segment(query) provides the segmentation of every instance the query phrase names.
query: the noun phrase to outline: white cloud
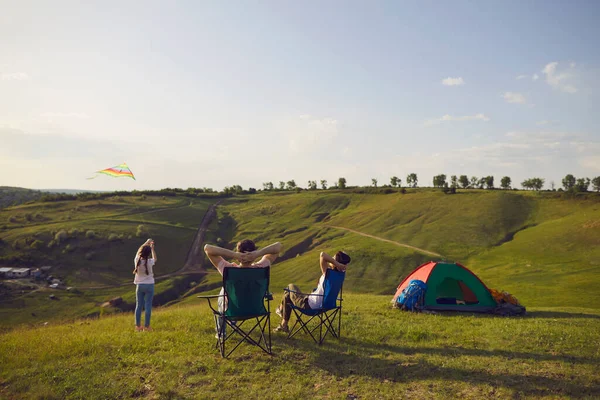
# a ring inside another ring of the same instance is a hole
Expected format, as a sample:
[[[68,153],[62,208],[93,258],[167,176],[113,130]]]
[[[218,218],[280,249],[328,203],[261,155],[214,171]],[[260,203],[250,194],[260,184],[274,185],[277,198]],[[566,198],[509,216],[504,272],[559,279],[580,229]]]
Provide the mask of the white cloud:
[[[546,82],[555,89],[557,89],[567,93],[576,93],[578,88],[567,82],[572,79],[572,74],[564,72],[559,73],[557,70],[558,62],[552,62],[547,64],[541,72],[546,75]],[[572,63],[574,68],[575,63]]]
[[[338,134],[339,124],[337,120],[329,117],[319,118],[304,114],[286,121],[285,125],[283,128],[287,137],[290,150],[296,152],[300,152],[311,149],[318,145],[325,145],[331,142]]]
[[[575,68],[576,67],[576,63],[575,62],[571,62],[570,65],[571,68]]]
[[[532,77],[532,81],[533,80],[535,81],[539,79],[539,75],[535,73],[534,73]]]
[[[558,125],[559,123],[559,121],[557,120],[543,120],[535,122],[537,123],[535,124],[539,126],[548,125]]]
[[[600,156],[587,156],[589,157],[585,157],[580,160],[580,165],[585,168],[595,171],[600,171]]]
[[[520,93],[512,92],[505,92],[502,96],[505,100],[506,102],[510,103],[525,104],[526,102],[525,96]]]
[[[480,113],[472,116],[452,116],[447,114],[440,118],[435,119],[431,120],[425,121],[424,126],[429,126],[437,124],[444,122],[455,121],[468,121],[479,120],[487,122],[491,119],[484,114]]]
[[[1,80],[5,80],[7,81],[12,80],[16,80],[20,81],[29,80],[30,76],[26,73],[22,72],[14,72],[12,73],[4,73],[0,74]]]
[[[87,114],[83,113],[71,112],[45,112],[39,115],[42,117],[47,118],[71,118],[86,119],[90,117]]]
[[[449,77],[442,80],[442,84],[446,86],[456,86],[463,85],[466,83],[465,82],[462,77],[452,78],[453,77]]]
[[[527,75],[519,75],[515,78],[518,80],[524,79],[527,78]]]

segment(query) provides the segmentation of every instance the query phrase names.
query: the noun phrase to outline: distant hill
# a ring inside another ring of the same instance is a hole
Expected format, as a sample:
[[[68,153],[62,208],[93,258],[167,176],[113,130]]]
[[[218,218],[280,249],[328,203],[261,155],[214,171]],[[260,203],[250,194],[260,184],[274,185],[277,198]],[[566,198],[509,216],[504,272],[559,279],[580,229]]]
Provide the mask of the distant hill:
[[[82,193],[103,193],[108,191],[97,191],[91,190],[71,189],[41,189],[42,192],[53,193],[75,194]]]
[[[44,195],[44,191],[15,187],[4,186],[0,186],[0,209],[10,206],[18,205],[25,203],[29,201],[34,201],[38,199]]]

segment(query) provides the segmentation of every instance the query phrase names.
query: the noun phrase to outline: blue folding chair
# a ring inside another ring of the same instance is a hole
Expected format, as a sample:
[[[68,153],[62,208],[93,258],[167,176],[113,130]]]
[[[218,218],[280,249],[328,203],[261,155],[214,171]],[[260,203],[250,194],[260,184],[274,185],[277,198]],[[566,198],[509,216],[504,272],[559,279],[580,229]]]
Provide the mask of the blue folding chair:
[[[341,333],[342,299],[342,288],[346,273],[331,269],[328,269],[325,274],[323,295],[311,295],[323,297],[322,307],[318,309],[303,309],[293,305],[290,306],[296,317],[296,321],[289,332],[287,338],[291,338],[301,331],[308,333],[317,344],[322,345],[328,333],[339,339]],[[315,319],[316,319],[313,328],[308,325]],[[284,291],[294,293],[296,293],[286,288]],[[302,317],[309,318],[303,321]],[[337,320],[337,331],[336,328],[336,318]],[[318,336],[315,335],[318,329]]]
[[[272,294],[268,292],[269,284],[270,268],[247,268],[225,267],[223,273],[223,281],[224,295],[200,296],[196,297],[207,299],[209,306],[213,312],[218,337],[215,346],[219,348],[222,357],[226,358],[244,342],[257,346],[268,354],[272,354],[271,343],[270,308],[270,301],[273,300]],[[211,300],[225,296],[228,300],[228,306],[224,312],[214,308]],[[226,343],[236,337],[238,341],[232,349],[226,352]],[[255,323],[247,329],[242,325],[247,321]],[[225,326],[231,328],[231,333],[226,335]]]

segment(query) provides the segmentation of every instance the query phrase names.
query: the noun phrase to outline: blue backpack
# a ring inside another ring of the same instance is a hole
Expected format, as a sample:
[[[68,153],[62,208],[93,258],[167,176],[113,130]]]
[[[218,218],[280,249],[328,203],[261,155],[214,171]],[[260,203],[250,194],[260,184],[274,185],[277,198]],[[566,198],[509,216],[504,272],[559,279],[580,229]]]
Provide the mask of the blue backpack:
[[[427,285],[423,281],[419,280],[411,280],[406,288],[404,288],[400,294],[397,299],[397,303],[398,307],[402,310],[413,311],[419,311],[423,307],[425,294],[427,290]]]

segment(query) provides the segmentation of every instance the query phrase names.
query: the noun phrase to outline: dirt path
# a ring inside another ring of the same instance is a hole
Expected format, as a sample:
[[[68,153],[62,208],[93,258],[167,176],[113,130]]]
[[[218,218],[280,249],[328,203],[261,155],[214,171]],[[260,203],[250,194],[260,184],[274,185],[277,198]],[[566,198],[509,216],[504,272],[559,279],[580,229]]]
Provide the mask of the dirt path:
[[[344,230],[350,232],[363,236],[375,239],[381,241],[393,244],[397,246],[411,249],[421,253],[437,257],[443,257],[440,254],[430,251],[422,249],[406,244],[379,237],[361,232],[351,229],[343,227],[328,225],[324,225],[328,228],[331,228],[340,230]]]

